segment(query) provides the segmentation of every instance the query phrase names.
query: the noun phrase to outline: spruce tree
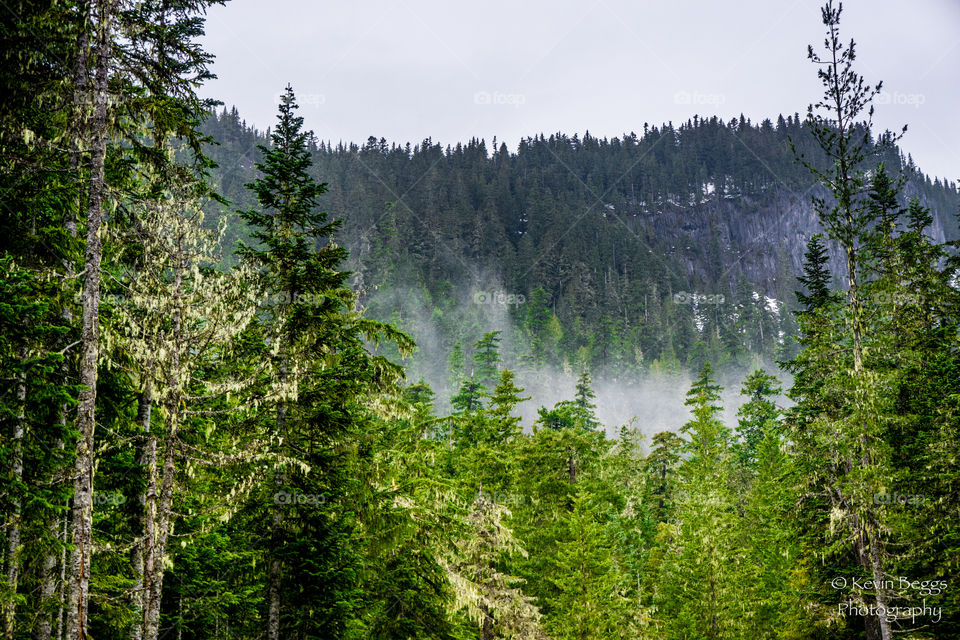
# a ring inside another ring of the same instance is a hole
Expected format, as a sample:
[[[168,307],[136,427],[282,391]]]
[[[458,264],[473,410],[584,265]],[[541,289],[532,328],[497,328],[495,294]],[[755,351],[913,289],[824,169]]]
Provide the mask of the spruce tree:
[[[808,241],[803,263],[803,274],[796,279],[806,288],[806,292],[796,292],[797,299],[807,313],[824,306],[831,298],[831,275],[828,268],[829,257],[821,234],[815,234]]]
[[[303,131],[293,90],[289,85],[281,98],[277,125],[271,135],[272,146],[260,148],[265,160],[256,166],[263,175],[249,185],[260,207],[241,212],[258,244],[241,246],[240,255],[257,272],[264,299],[261,318],[267,330],[275,376],[271,417],[263,415],[278,463],[273,473],[270,537],[268,548],[267,637],[276,640],[284,633],[321,633],[327,637],[340,637],[360,598],[353,579],[359,559],[349,543],[354,525],[346,506],[353,491],[351,476],[339,461],[338,449],[354,432],[362,407],[357,400],[365,392],[393,385],[400,371],[381,357],[370,357],[363,340],[393,339],[404,351],[410,347],[409,339],[385,325],[363,319],[353,311],[354,295],[345,285],[349,274],[339,269],[348,253],[331,239],[340,221],[329,222],[317,206],[317,199],[327,188],[312,177],[309,144],[313,134]]]
[[[718,419],[721,388],[713,380],[711,366],[707,363],[691,386],[686,401],[691,410],[691,419],[680,429],[688,438],[684,446],[687,457],[679,471],[680,481],[675,514],[675,527],[661,530],[661,542],[669,550],[659,571],[654,602],[658,606],[657,625],[670,636],[682,637],[737,638],[742,619],[739,572],[743,553],[739,545],[739,523],[736,516],[736,502],[731,485],[731,467],[730,430]]]
[[[881,353],[882,332],[872,328],[865,312],[864,284],[870,276],[871,254],[877,247],[872,235],[878,223],[881,231],[891,231],[891,218],[884,213],[891,196],[886,189],[872,202],[864,195],[868,182],[867,163],[897,138],[887,133],[874,142],[871,138],[873,100],[883,85],[869,86],[854,68],[855,42],[843,43],[839,29],[842,8],[829,1],[822,8],[822,20],[826,30],[823,55],[808,47],[808,57],[818,67],[817,74],[824,88],[823,98],[809,108],[807,125],[829,164],[820,169],[800,155],[801,161],[830,192],[830,201],[815,195],[812,202],[822,225],[843,252],[847,274],[846,299],[838,315],[843,328],[840,353],[828,357],[831,348],[823,333],[811,338],[810,353],[797,358],[818,364],[819,371],[801,381],[805,390],[808,381],[816,385],[816,395],[806,397],[817,409],[800,401],[796,414],[803,412],[818,432],[804,439],[818,449],[825,447],[825,438],[833,441],[825,480],[830,498],[831,522],[843,513],[843,543],[851,545],[862,570],[876,581],[875,605],[885,609],[889,602],[884,580],[886,510],[877,505],[874,498],[890,476],[889,448],[883,437],[891,416],[890,397],[882,390],[888,386],[887,374],[866,361],[865,353]],[[891,639],[891,622],[883,615],[869,615],[863,619],[868,638]],[[818,465],[816,458],[809,459],[810,464]]]
[[[756,453],[758,445],[768,432],[776,433],[779,428],[778,422],[780,413],[772,399],[781,393],[781,388],[776,378],[759,369],[749,375],[745,381],[741,393],[750,399],[738,410],[738,423],[737,434],[741,440],[736,447],[741,462],[749,466],[756,464]]]

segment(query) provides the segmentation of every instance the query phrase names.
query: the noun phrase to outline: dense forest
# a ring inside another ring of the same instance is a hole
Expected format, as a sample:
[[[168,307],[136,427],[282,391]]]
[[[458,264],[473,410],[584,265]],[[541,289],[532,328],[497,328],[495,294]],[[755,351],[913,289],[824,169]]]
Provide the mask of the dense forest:
[[[458,344],[465,349],[492,327],[505,332],[505,362],[511,367],[589,369],[597,376],[641,375],[652,370],[698,369],[708,360],[722,370],[793,357],[796,351],[795,288],[807,240],[825,230],[812,206],[811,195],[824,195],[796,155],[804,155],[821,168],[826,161],[805,120],[793,115],[754,125],[743,118],[729,122],[695,117],[676,129],[669,124],[611,140],[555,134],[522,140],[516,153],[477,140],[444,148],[428,140],[411,148],[371,138],[362,146],[308,141],[316,177],[332,186],[320,200],[323,210],[344,223],[338,241],[351,251],[352,285],[373,318],[393,322],[424,344],[411,366],[435,387],[445,382],[434,363],[445,360]],[[216,141],[207,152],[218,164],[214,186],[233,204],[252,205],[252,195],[242,186],[253,179],[268,134],[246,126],[236,109],[222,108],[201,129]],[[925,176],[893,145],[879,146],[864,170],[883,162],[889,173],[903,176],[902,198],[917,198],[935,217],[929,233],[939,242],[958,238],[956,216],[960,201],[956,185]],[[227,242],[234,243],[247,236],[242,222],[231,217],[231,208],[212,204],[211,215],[230,219]],[[846,267],[835,245],[830,270],[840,276]]]
[[[823,88],[805,115],[760,122],[697,117],[608,140],[559,134],[523,139],[516,151],[477,140],[455,146],[325,143],[304,127],[293,88],[286,86],[273,127],[262,133],[196,91],[211,77],[212,56],[199,45],[209,1],[70,0],[13,4],[0,17],[0,291],[0,633],[7,639],[161,638],[590,639],[948,639],[960,637],[960,501],[960,298],[956,184],[928,178],[896,146],[904,132],[875,132],[872,102],[881,88],[858,75],[853,41],[840,31],[841,8],[829,1],[822,9],[825,38],[808,53]],[[610,423],[604,385],[658,382],[680,392],[670,430],[643,405],[631,419]],[[530,391],[558,371],[572,380],[555,402]]]

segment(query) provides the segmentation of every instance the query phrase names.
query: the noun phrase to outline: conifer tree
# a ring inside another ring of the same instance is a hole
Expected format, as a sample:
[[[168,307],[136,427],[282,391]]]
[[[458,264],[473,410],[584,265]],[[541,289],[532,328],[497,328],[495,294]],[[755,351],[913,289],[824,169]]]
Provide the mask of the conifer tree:
[[[520,418],[512,415],[515,408],[518,404],[531,398],[521,396],[523,389],[516,386],[513,372],[505,368],[501,373],[499,382],[491,395],[487,411],[492,422],[493,432],[492,437],[495,442],[502,443],[519,436],[521,429]]]
[[[737,434],[743,442],[738,442],[736,448],[742,463],[751,466],[756,462],[756,451],[759,444],[768,432],[776,432],[779,427],[778,423],[780,412],[771,398],[775,397],[782,391],[775,377],[761,370],[756,370],[748,376],[741,391],[749,399],[738,411],[738,423]]]
[[[354,431],[360,393],[386,388],[395,382],[400,371],[380,356],[370,357],[362,340],[394,339],[403,351],[410,348],[410,340],[390,327],[364,319],[353,311],[354,296],[345,285],[348,274],[338,268],[348,254],[330,238],[341,223],[326,221],[326,214],[317,211],[317,198],[327,189],[310,175],[309,133],[303,130],[293,90],[289,85],[281,98],[277,125],[271,134],[272,146],[260,148],[265,160],[257,166],[263,175],[248,186],[256,195],[259,207],[241,212],[258,244],[241,246],[240,255],[258,273],[265,298],[263,317],[276,373],[269,430],[278,462],[273,474],[267,596],[267,637],[277,640],[286,628],[299,633],[317,633],[333,638],[343,633],[358,596],[351,581],[357,556],[347,548],[353,524],[341,511],[350,492],[347,471],[338,463],[337,444]],[[310,575],[323,581],[308,589]],[[291,522],[284,517],[290,511],[298,517]],[[282,605],[285,593],[289,606]]]
[[[821,235],[816,233],[808,241],[803,264],[803,273],[797,280],[806,288],[806,292],[796,292],[796,297],[807,313],[823,306],[831,300],[831,275],[827,266],[829,257]]]
[[[488,390],[492,389],[496,384],[500,374],[500,364],[501,360],[499,350],[502,331],[487,332],[474,344],[474,354],[472,359],[475,364],[474,377],[476,382]]]
[[[199,425],[196,416],[219,413],[211,407],[218,397],[242,390],[244,381],[213,381],[201,373],[215,370],[251,319],[256,306],[246,295],[244,280],[250,275],[241,269],[231,275],[212,269],[219,259],[218,237],[202,227],[203,216],[197,199],[189,194],[192,184],[168,191],[162,201],[147,201],[137,208],[141,231],[123,238],[136,253],[135,267],[122,281],[122,294],[112,295],[111,322],[104,330],[107,360],[128,372],[139,391],[137,421],[146,443],[141,453],[143,480],[141,526],[133,545],[133,572],[138,581],[133,590],[133,616],[131,638],[157,639],[161,627],[160,613],[165,569],[171,564],[166,544],[174,527],[179,499],[178,477],[184,470],[183,443],[189,439],[182,431]],[[163,412],[160,426],[151,419],[154,404]],[[225,405],[221,419],[230,411]]]
[[[587,495],[581,485],[573,498],[573,511],[566,516],[563,529],[558,531],[559,541],[547,576],[557,592],[545,602],[553,612],[548,629],[552,637],[560,639],[599,639],[621,636],[629,637],[636,633],[638,617],[635,604],[626,597],[621,568],[616,565],[614,548],[601,525],[595,521],[595,507],[589,504]]]
[[[524,594],[520,587],[523,581],[517,577],[504,573],[499,567],[505,557],[512,555],[526,555],[526,551],[522,548],[505,521],[510,511],[479,494],[474,500],[466,519],[467,537],[458,541],[447,562],[447,574],[455,594],[455,608],[464,610],[479,628],[479,637],[483,640],[494,640],[497,636],[536,640],[546,637],[540,629],[540,613],[532,598]]]
[[[595,429],[601,425],[595,416],[596,405],[592,402],[597,397],[591,386],[592,382],[588,371],[585,368],[578,379],[576,386],[574,403],[578,410],[579,416],[579,420],[584,428]]]
[[[890,474],[888,445],[882,439],[890,414],[890,398],[881,390],[887,386],[885,373],[872,368],[865,360],[865,346],[878,341],[879,333],[870,331],[865,313],[864,286],[871,263],[871,235],[876,222],[889,231],[890,221],[884,212],[890,193],[883,193],[871,204],[864,194],[868,180],[865,163],[876,156],[878,146],[870,139],[873,110],[872,101],[883,85],[869,86],[855,70],[855,43],[844,44],[840,37],[839,26],[842,8],[828,1],[822,9],[822,19],[827,31],[823,56],[809,46],[808,57],[818,67],[817,74],[824,88],[823,99],[810,107],[807,122],[817,144],[826,155],[829,165],[821,170],[799,156],[818,181],[830,190],[831,202],[816,196],[812,201],[822,224],[844,253],[847,273],[846,299],[839,317],[844,324],[842,358],[821,359],[817,394],[808,398],[815,404],[827,399],[827,412],[809,412],[818,435],[806,439],[807,443],[820,442],[814,449],[826,447],[825,438],[832,440],[828,479],[832,523],[841,520],[846,543],[851,544],[860,565],[878,584],[875,596],[876,607],[885,609],[889,604],[884,579],[886,512],[873,500]],[[891,623],[882,614],[863,617],[867,636],[891,640]],[[822,334],[812,338],[811,353],[800,358],[814,361],[825,356],[830,348]],[[888,134],[880,137],[879,148],[894,143],[896,137]],[[806,411],[800,402],[798,412]]]
[[[720,388],[713,380],[711,367],[707,362],[688,392],[686,403],[691,409],[692,417],[680,431],[688,437],[684,447],[688,457],[681,466],[679,492],[676,500],[675,527],[661,528],[661,543],[667,546],[668,551],[660,569],[653,601],[658,609],[656,616],[658,626],[670,636],[682,637],[686,634],[706,638],[738,638],[742,616],[739,574],[743,551],[739,546],[735,499],[731,487],[731,467],[730,430],[718,419]]]

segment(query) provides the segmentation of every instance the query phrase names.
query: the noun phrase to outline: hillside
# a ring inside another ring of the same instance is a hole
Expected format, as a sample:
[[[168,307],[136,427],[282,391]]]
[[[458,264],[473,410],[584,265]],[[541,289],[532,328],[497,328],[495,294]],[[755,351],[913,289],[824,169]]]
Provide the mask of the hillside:
[[[600,374],[645,371],[651,367],[698,368],[705,361],[746,365],[757,357],[769,363],[794,351],[792,305],[806,240],[822,230],[809,200],[819,192],[807,170],[797,162],[789,144],[817,164],[823,160],[804,122],[796,115],[756,124],[744,119],[728,121],[696,117],[677,127],[643,125],[642,132],[608,140],[559,134],[524,139],[514,153],[495,140],[489,148],[482,139],[445,147],[431,140],[401,146],[371,137],[364,145],[312,141],[316,177],[329,185],[320,203],[332,217],[344,220],[339,240],[349,251],[355,284],[373,316],[392,320],[415,336],[428,367],[413,368],[436,384],[444,377],[435,370],[458,342],[469,346],[482,332],[495,328],[506,331],[507,363],[576,368],[585,364]],[[218,164],[213,183],[237,208],[250,206],[243,184],[251,180],[266,134],[247,127],[235,109],[214,115],[204,128],[220,144],[209,151]],[[939,241],[957,238],[958,185],[928,177],[893,148],[883,158],[887,169],[909,177],[903,194],[931,208],[935,220],[927,232]],[[845,273],[839,252],[833,251],[830,267],[838,283]],[[237,219],[231,227],[231,243],[245,235]]]

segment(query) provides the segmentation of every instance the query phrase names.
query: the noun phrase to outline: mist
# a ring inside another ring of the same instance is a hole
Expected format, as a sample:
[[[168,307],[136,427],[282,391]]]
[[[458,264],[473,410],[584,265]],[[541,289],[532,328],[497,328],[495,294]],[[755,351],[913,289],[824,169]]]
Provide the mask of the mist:
[[[470,336],[463,344],[467,376],[471,368],[472,343],[486,332],[501,331],[501,369],[508,368],[515,372],[517,386],[523,389],[522,396],[531,398],[517,405],[515,415],[521,417],[524,430],[529,432],[538,418],[538,408],[552,408],[557,402],[573,399],[579,371],[569,367],[530,367],[520,360],[525,348],[522,336],[511,320],[507,296],[492,278],[485,278],[486,285],[454,288],[456,299],[442,315],[429,311],[435,307],[427,293],[414,287],[377,291],[369,300],[370,308],[378,319],[392,322],[415,340],[417,347],[413,354],[398,361],[405,367],[408,384],[425,381],[436,394],[435,407],[438,415],[448,415],[451,410],[449,399],[457,390],[450,387],[449,358],[454,340],[443,329],[452,327]],[[660,431],[678,431],[692,417],[684,402],[693,379],[691,373],[682,371],[665,373],[646,370],[632,374],[607,375],[602,372],[592,373],[592,387],[595,393],[596,415],[609,438],[616,438],[622,426],[630,424],[642,433],[646,444]],[[737,412],[746,399],[740,392],[744,380],[751,371],[758,367],[777,377],[786,391],[792,381],[790,374],[770,364],[755,363],[753,367],[725,367],[715,373],[717,383],[721,385],[721,418],[728,427],[736,429]],[[782,396],[777,400],[780,406],[788,406],[788,400]]]

